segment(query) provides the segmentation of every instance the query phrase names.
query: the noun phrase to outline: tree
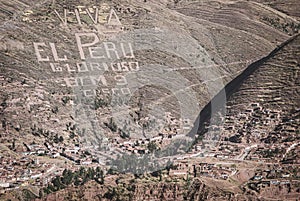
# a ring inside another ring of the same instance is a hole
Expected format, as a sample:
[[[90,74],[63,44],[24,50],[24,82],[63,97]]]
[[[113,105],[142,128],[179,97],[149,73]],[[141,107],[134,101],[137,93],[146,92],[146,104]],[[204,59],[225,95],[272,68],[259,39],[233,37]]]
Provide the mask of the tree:
[[[55,143],[59,143],[59,139],[58,134],[55,134],[53,141]]]
[[[104,184],[104,174],[102,170],[99,168],[101,167],[97,167],[96,170],[96,174],[95,181],[101,184]]]
[[[14,137],[12,144],[12,150],[16,149],[15,148],[15,143],[16,139]]]
[[[89,179],[93,179],[95,175],[95,173],[94,169],[89,167],[87,171],[86,178]]]
[[[81,166],[79,170],[79,175],[80,177],[84,177],[86,173],[85,168]]]
[[[61,181],[61,179],[58,175],[57,178],[56,176],[52,182],[55,189],[55,190],[59,190],[63,188],[64,188],[64,186]]]
[[[66,185],[70,185],[72,182],[73,178],[73,174],[71,170],[69,170],[65,169],[63,172],[62,179],[62,183]]]
[[[157,148],[156,142],[155,144],[153,141],[151,142],[147,145],[147,147],[150,153],[151,152],[152,153],[153,152],[158,149]]]
[[[64,139],[61,135],[59,138],[59,142],[63,142],[64,140]]]

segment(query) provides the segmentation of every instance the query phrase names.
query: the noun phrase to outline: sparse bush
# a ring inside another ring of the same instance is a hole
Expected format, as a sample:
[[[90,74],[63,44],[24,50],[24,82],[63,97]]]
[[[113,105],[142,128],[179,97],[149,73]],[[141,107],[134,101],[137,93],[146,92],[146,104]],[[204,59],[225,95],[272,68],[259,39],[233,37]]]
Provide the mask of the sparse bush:
[[[56,106],[54,106],[54,109],[53,107],[51,111],[55,114],[57,114],[58,110],[58,107]]]
[[[95,110],[99,109],[100,108],[107,107],[108,105],[108,103],[103,99],[101,98],[99,98],[95,100],[94,103]]]
[[[104,123],[106,127],[107,126],[112,132],[116,132],[117,130],[118,129],[116,124],[113,120],[113,118],[110,118],[109,123]]]

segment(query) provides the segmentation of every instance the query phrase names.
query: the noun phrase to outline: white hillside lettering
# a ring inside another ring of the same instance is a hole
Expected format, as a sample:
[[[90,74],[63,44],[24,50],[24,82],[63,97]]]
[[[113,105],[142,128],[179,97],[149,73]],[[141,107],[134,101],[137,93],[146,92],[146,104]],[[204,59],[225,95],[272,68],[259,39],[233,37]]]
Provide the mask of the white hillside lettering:
[[[100,10],[102,9],[98,7],[93,7],[77,6],[76,8],[72,9],[63,8],[61,12],[55,9],[54,10],[55,15],[56,15],[61,23],[65,26],[69,24],[76,24],[81,25],[84,23],[89,25],[92,24],[96,25],[99,24],[113,26],[122,26],[122,24],[115,10],[111,8],[109,12],[109,13]],[[99,19],[103,19],[102,18],[106,19],[103,24]]]

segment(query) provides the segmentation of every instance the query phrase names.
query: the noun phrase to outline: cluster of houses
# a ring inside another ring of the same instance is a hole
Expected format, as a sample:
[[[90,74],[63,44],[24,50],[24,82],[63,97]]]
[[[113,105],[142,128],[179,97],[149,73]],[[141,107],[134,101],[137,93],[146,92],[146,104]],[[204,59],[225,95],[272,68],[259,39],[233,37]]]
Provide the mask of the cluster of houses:
[[[40,163],[38,158],[33,159],[33,158],[26,156],[19,158],[6,157],[0,156],[0,164],[1,162],[0,171],[0,188],[1,192],[7,190],[18,188],[21,186],[25,186],[30,184],[38,186],[42,186],[46,185],[49,180],[55,175],[60,175],[59,168],[55,168],[55,165],[47,163]],[[63,170],[61,167],[61,171]]]
[[[262,139],[268,137],[269,133],[273,131],[275,127],[281,122],[281,115],[280,111],[267,109],[263,107],[257,102],[249,104],[246,109],[242,110],[242,112],[234,110],[233,106],[226,106],[227,112],[225,117],[221,116],[219,117],[223,123],[219,125],[205,125],[205,128],[210,132],[206,133],[206,134],[204,139],[195,146],[194,150],[195,152],[200,151],[204,149],[210,151],[211,156],[223,159],[234,159],[238,157],[249,144],[260,144]],[[251,155],[253,160],[259,159],[259,155]],[[249,153],[242,158],[249,156]]]
[[[160,135],[152,138],[138,139],[133,139],[129,140],[123,139],[115,139],[112,141],[113,145],[114,146],[120,149],[124,152],[136,154],[144,154],[149,153],[148,147],[149,143],[155,143],[157,147],[158,146],[161,146],[165,144],[169,143],[171,137],[167,139],[164,139],[164,137],[161,133]]]
[[[56,146],[56,144],[44,143],[44,145],[36,144],[28,144],[24,143],[25,149],[21,154],[21,158],[16,158],[4,156],[0,156],[0,188],[1,192],[17,188],[21,186],[31,185],[40,186],[46,186],[50,182],[52,178],[58,175],[61,175],[64,169],[68,166],[68,169],[75,170],[79,169],[80,165],[87,167],[94,167],[99,165],[99,160],[93,160],[93,155],[87,152],[92,149],[89,147],[81,148],[78,146],[70,147]],[[71,161],[71,165],[65,165],[66,167],[57,164],[47,160],[46,161],[47,157],[54,159],[54,158],[58,158],[66,160]]]
[[[181,177],[185,178],[192,177],[207,177],[217,179],[227,180],[230,176],[235,174],[237,170],[236,171],[236,166],[232,163],[223,164],[221,163],[218,164],[216,163],[200,162],[188,160],[177,160],[173,165],[174,168],[170,169],[169,174],[172,177]]]
[[[236,114],[230,114],[235,112],[231,108],[231,106],[227,106],[227,108],[230,112],[226,115],[225,119],[224,128],[222,135],[223,136],[228,138],[233,135],[246,135],[247,133],[246,139],[247,137],[247,143],[252,143],[261,138],[266,137],[266,135],[270,130],[266,130],[273,127],[280,122],[280,111],[273,110],[267,109],[263,107],[258,103],[251,103],[247,108],[247,109],[240,113]]]
[[[260,191],[262,189],[266,188],[270,188],[274,189],[276,186],[282,189],[286,187],[289,192],[292,192],[296,193],[299,185],[299,181],[300,175],[298,166],[288,165],[268,164],[270,165],[268,165],[261,169],[257,169],[254,176],[249,180],[246,184],[249,188],[256,191]]]
[[[99,164],[99,160],[95,157],[95,153],[94,155],[93,152],[94,147],[81,147],[78,143],[73,146],[68,147],[68,146],[57,145],[57,144],[44,143],[45,146],[49,151],[47,155],[52,158],[62,157],[66,160],[67,160],[76,165],[93,166],[97,164]]]
[[[185,135],[180,133],[183,131],[191,128],[190,121],[188,120],[177,119],[170,114],[172,113],[166,112],[164,120],[165,124],[163,128],[161,128],[160,132],[155,136],[147,138],[133,139],[129,139],[117,138],[111,139],[111,144],[115,147],[123,151],[124,152],[136,154],[144,154],[149,153],[149,151],[147,147],[149,143],[154,143],[158,147],[156,148],[163,147],[164,147],[172,143],[172,140],[177,139],[184,139]]]
[[[272,165],[268,165],[267,168],[257,170],[254,177],[250,180],[258,181],[263,180],[271,180],[273,181],[282,179],[299,178],[300,175],[299,171],[299,167],[287,166]],[[293,170],[295,171],[290,171]]]

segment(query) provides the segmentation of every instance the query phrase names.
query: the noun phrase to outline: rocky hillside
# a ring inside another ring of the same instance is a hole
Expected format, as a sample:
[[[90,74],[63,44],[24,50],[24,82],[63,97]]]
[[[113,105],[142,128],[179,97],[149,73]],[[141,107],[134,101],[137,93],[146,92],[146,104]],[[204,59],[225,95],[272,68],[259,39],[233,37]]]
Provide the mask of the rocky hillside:
[[[52,54],[48,43],[54,43],[59,57],[64,54],[70,63],[71,67],[80,61],[77,48],[74,33],[93,31],[93,26],[90,21],[78,25],[73,11],[68,18],[68,24],[65,28],[56,13],[63,16],[64,8],[72,9],[78,6],[92,7],[96,3],[85,1],[37,1],[33,3],[17,1],[3,1],[1,9],[2,24],[1,29],[1,83],[4,89],[1,94],[2,112],[1,118],[6,128],[10,128],[9,133],[17,138],[22,133],[23,138],[31,138],[33,125],[37,129],[41,129],[45,132],[60,135],[67,139],[69,134],[63,131],[68,123],[74,124],[69,112],[72,108],[68,101],[68,97],[73,95],[72,88],[65,86],[64,78],[75,76],[66,72],[55,72],[48,62],[38,62],[33,43],[43,42],[48,46],[46,52]],[[198,44],[202,46],[209,55],[209,59],[203,65],[214,65],[209,73],[214,71],[214,75],[201,78],[194,77],[195,71],[188,68],[179,71],[187,80],[196,94],[198,105],[198,111],[229,81],[237,75],[250,63],[267,54],[279,44],[288,38],[288,32],[277,29],[261,19],[265,17],[274,18],[279,17],[281,21],[289,22],[291,18],[284,18],[272,10],[267,10],[259,4],[247,1],[230,2],[216,1],[191,2],[187,1],[159,1],[154,3],[150,1],[116,1],[104,2],[100,1],[99,5],[107,3],[116,10],[122,24],[127,31],[157,27],[180,33],[184,36],[194,38]],[[172,53],[155,50],[148,52],[138,50],[135,54],[136,59],[141,65],[148,64],[156,64],[163,60],[163,65],[175,68],[192,65],[180,58],[176,58]],[[157,93],[164,97],[167,92],[162,89],[151,89],[152,94]],[[176,114],[175,106],[170,105],[171,110]],[[214,88],[212,82],[219,83]]]

